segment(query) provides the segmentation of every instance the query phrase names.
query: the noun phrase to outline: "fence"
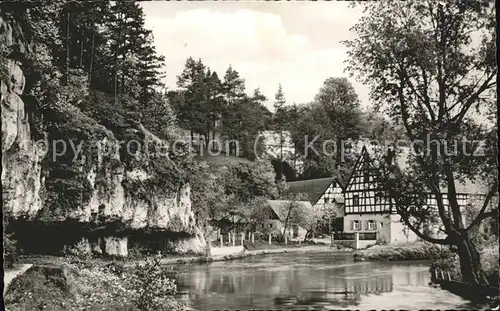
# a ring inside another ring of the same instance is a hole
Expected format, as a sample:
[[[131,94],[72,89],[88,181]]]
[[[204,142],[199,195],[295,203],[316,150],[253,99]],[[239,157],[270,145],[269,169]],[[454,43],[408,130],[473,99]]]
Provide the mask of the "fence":
[[[230,232],[225,234],[218,232],[214,232],[206,238],[207,242],[212,247],[226,247],[243,246],[245,241],[247,241],[253,244],[257,241],[264,241],[271,245],[277,241],[279,237],[277,234],[273,233],[264,234],[257,232],[242,232],[236,233]],[[285,244],[290,242],[287,235],[285,235]]]
[[[441,288],[449,291],[464,298],[477,301],[482,299],[487,300],[487,297],[493,297],[497,296],[500,290],[498,287],[489,286],[483,285],[474,285],[457,280],[453,279],[448,270],[435,267],[431,271],[431,283],[437,284],[441,286]]]
[[[353,232],[351,233],[341,232],[339,233],[334,233],[332,236],[332,245],[334,244],[341,245],[349,247],[356,249],[366,248],[367,246],[375,244],[377,239],[377,232]]]

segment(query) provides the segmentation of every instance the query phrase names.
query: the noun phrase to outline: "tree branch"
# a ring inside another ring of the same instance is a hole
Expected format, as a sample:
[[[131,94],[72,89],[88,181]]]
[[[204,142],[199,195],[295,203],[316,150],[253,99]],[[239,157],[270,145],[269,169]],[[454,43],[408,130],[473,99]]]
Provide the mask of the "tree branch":
[[[477,216],[472,222],[465,230],[466,230],[466,232],[470,230],[475,226],[479,224],[482,220],[493,215],[494,214],[493,212],[485,213],[485,211],[489,204],[494,194],[497,191],[498,185],[497,181],[495,183],[490,190],[487,195],[484,202],[482,207]],[[492,214],[487,216],[486,217],[487,214]]]
[[[411,229],[416,235],[422,239],[431,243],[443,245],[452,245],[452,244],[449,239],[449,237],[442,239],[433,238],[424,234],[411,224],[408,217],[405,217],[401,216],[401,218],[407,227]]]
[[[488,78],[486,79],[478,90],[469,97],[469,98],[464,104],[461,110],[453,119],[453,120],[456,124],[460,123],[465,116],[470,107],[471,107],[478,98],[480,94],[490,87],[491,87],[492,84],[490,84],[491,80],[496,76],[496,72],[491,74],[490,74]]]

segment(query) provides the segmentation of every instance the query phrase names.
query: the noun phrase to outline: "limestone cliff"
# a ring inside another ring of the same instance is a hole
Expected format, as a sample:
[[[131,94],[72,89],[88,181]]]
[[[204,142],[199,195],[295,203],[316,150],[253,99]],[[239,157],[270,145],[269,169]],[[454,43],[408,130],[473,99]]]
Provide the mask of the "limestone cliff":
[[[167,190],[160,187],[148,192],[135,191],[129,186],[139,184],[144,188],[154,178],[154,168],[148,167],[147,159],[140,159],[145,165],[135,167],[125,163],[118,152],[94,158],[84,158],[80,161],[63,163],[85,178],[72,180],[76,184],[83,183],[88,191],[72,194],[83,198],[73,205],[65,199],[69,192],[58,187],[59,179],[71,179],[73,175],[56,176],[53,163],[48,152],[50,143],[47,133],[41,132],[42,139],[35,139],[32,134],[33,122],[33,100],[24,100],[25,76],[22,62],[4,58],[1,85],[2,155],[2,171],[1,176],[4,214],[9,220],[9,230],[15,233],[26,248],[38,243],[49,249],[64,249],[81,253],[93,253],[126,256],[128,252],[128,240],[138,234],[147,235],[153,232],[160,237],[169,251],[178,252],[202,252],[205,246],[204,238],[196,225],[191,205],[189,184],[180,183],[175,190]],[[12,25],[0,17],[0,45],[7,47],[17,46],[18,50],[24,51],[24,43],[13,36]],[[105,137],[101,140],[113,144],[118,144],[112,132],[100,125]],[[133,130],[156,141],[162,141],[139,124]],[[81,114],[78,108],[70,107],[66,112],[70,124],[72,113]],[[69,236],[52,243],[56,237]],[[40,230],[35,233],[28,230]]]

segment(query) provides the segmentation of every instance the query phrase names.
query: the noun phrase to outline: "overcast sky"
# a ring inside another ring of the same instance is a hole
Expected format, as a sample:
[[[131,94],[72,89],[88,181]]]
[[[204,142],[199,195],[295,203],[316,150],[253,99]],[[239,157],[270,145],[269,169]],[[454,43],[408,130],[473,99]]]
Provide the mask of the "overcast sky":
[[[347,2],[184,2],[159,2],[140,2],[146,16],[146,27],[154,32],[156,50],[166,58],[167,74],[166,83],[169,88],[175,88],[176,78],[180,73],[188,57],[199,58],[222,78],[226,69],[231,65],[246,80],[247,94],[257,87],[269,98],[267,106],[271,107],[279,83],[281,83],[288,103],[304,103],[312,100],[326,78],[330,77],[349,76],[344,72],[346,55],[346,49],[339,41],[354,38],[349,30],[362,14],[361,8],[349,8]],[[351,80],[364,106],[368,106],[368,88]]]

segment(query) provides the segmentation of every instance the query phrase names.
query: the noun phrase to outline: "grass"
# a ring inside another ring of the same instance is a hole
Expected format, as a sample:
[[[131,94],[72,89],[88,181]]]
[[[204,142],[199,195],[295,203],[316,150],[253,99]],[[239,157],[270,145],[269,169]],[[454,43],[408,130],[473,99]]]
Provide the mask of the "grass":
[[[443,248],[437,245],[426,242],[417,242],[396,243],[385,245],[375,245],[363,250],[358,250],[354,252],[354,261],[393,261],[416,260],[429,260],[449,257],[453,255],[447,248]]]

